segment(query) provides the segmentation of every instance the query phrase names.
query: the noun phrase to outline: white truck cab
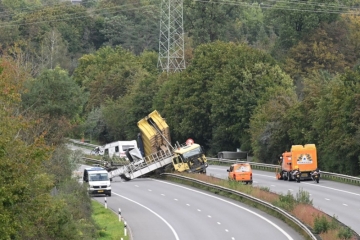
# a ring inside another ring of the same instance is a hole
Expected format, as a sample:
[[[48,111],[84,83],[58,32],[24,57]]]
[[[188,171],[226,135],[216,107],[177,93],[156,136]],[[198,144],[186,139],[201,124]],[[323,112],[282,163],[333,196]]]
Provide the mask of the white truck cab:
[[[83,179],[84,183],[88,184],[88,190],[89,194],[104,194],[110,196],[111,196],[111,185],[108,171],[101,167],[93,167],[89,168],[84,168]]]

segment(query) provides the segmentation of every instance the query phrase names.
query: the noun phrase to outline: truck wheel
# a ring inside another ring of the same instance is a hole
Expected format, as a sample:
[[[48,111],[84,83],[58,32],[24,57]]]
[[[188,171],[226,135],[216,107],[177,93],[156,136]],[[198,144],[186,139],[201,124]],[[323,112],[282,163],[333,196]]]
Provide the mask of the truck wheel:
[[[110,197],[111,196],[111,192],[110,191],[107,195]]]

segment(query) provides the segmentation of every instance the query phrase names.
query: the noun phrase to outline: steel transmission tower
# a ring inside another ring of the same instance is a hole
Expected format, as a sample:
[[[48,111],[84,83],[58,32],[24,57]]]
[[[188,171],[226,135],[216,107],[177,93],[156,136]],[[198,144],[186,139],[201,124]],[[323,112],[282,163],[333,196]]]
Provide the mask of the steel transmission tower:
[[[170,72],[176,72],[185,69],[184,46],[183,14],[183,0],[161,0],[160,25],[159,52],[158,67],[161,67],[163,71]]]

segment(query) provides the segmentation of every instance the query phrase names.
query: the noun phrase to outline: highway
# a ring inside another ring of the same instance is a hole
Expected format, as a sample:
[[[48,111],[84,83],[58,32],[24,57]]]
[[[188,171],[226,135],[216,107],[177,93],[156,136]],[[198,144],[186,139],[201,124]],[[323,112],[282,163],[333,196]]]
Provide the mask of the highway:
[[[338,220],[350,227],[355,231],[360,234],[360,187],[327,180],[320,179],[320,183],[318,184],[313,181],[303,181],[299,183],[292,181],[290,182],[282,180],[276,180],[274,172],[261,171],[257,170],[253,170],[254,186],[268,187],[273,192],[285,194],[289,191],[295,196],[300,188],[310,193],[311,198],[315,207],[325,212],[331,216],[336,216]],[[207,168],[207,174],[220,178],[227,179],[227,171],[228,167],[211,165]]]
[[[133,240],[146,240],[150,239],[165,240],[194,240],[203,239],[212,240],[227,239],[231,240],[240,239],[264,239],[270,236],[274,239],[295,240],[305,239],[283,222],[256,209],[235,201],[193,188],[173,183],[146,178],[135,179],[128,182],[124,182],[119,178],[115,178],[112,184],[112,196],[107,198],[108,207],[117,212],[120,207],[121,213],[130,228]],[[93,198],[104,204],[104,196],[94,196]]]
[[[350,227],[358,233],[360,233],[360,187],[321,179],[319,184],[312,181],[305,181],[300,183],[277,180],[274,173],[265,171],[253,170],[254,181],[253,185],[256,186],[268,187],[273,192],[285,194],[289,191],[296,195],[300,188],[310,193],[314,206],[332,216],[336,216],[338,220]],[[123,182],[119,180],[113,183],[113,188],[114,194],[108,202],[112,202],[116,198],[122,198],[121,204],[127,203],[129,210],[135,207],[136,203],[130,204],[131,200],[137,201],[137,199],[141,199],[138,203],[148,205],[142,201],[148,197],[145,193],[160,192],[167,185],[163,182],[161,187],[161,183],[154,180],[135,179],[129,182]],[[211,175],[220,178],[227,179],[227,171],[228,167],[222,166],[210,165],[207,170],[207,175]],[[228,214],[222,213],[222,218],[231,219],[230,222],[236,222],[237,226],[242,225],[244,217],[232,217],[235,216],[243,216],[243,213],[237,214]],[[146,227],[149,222],[154,223],[157,220],[147,220],[132,219],[134,215],[129,214],[129,224],[134,229],[138,230],[137,222],[146,222]],[[148,198],[149,202],[152,202],[152,207],[156,206],[155,202],[162,206],[166,204],[155,199]],[[178,196],[173,196],[173,188],[169,188],[169,193],[161,193],[176,199],[182,199]],[[179,217],[184,215],[176,213],[172,213],[170,218],[174,218],[175,215]],[[111,203],[114,209],[123,208],[122,206],[117,207],[117,203]],[[210,200],[201,200],[194,202],[204,203]],[[188,196],[188,199],[197,199],[193,196]],[[240,236],[231,236],[238,240]],[[175,222],[179,220],[174,219],[168,222]],[[142,184],[132,185],[136,182],[140,182]],[[192,222],[191,226],[199,224]],[[243,232],[249,231],[249,226]],[[174,203],[179,204],[175,200],[170,202]],[[175,211],[168,207],[168,211]],[[161,215],[167,216],[169,214],[163,213]],[[193,229],[189,225],[186,229]],[[252,224],[258,225],[255,220]],[[141,232],[145,231],[142,225]],[[170,230],[172,228],[165,224]],[[147,192],[142,189],[149,189]],[[154,218],[157,214],[152,214]],[[141,215],[141,219],[146,215]],[[158,221],[162,218],[157,217]],[[158,228],[151,227],[153,230]],[[138,206],[134,209],[140,209]],[[212,207],[218,209],[221,207]],[[163,212],[161,208],[159,212]],[[178,187],[175,189],[182,189]],[[142,211],[145,211],[143,207]],[[209,208],[208,212],[211,212]],[[179,224],[173,224],[176,226]],[[161,190],[156,190],[158,188]]]

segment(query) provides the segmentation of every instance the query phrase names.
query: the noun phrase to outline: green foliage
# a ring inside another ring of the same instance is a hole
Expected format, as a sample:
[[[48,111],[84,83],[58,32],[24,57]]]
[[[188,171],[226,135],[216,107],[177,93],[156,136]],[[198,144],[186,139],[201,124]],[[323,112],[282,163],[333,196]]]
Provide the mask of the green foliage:
[[[197,2],[186,0],[184,3],[184,17],[187,21],[184,21],[184,27],[188,32],[189,36],[193,38],[195,46],[201,44],[213,42],[217,40],[227,41],[228,40],[236,40],[239,34],[236,30],[235,20],[240,14],[240,7],[235,5],[221,4],[209,2]]]
[[[310,196],[309,192],[305,191],[301,188],[300,188],[298,192],[296,194],[296,199],[297,203],[304,204],[312,205],[313,203],[311,198],[310,200]]]
[[[344,227],[340,228],[340,229],[337,236],[340,239],[351,239],[353,235],[352,230],[348,227]]]
[[[118,12],[112,16],[108,16],[104,18],[104,27],[99,31],[104,35],[105,39],[104,45],[116,46],[121,45],[124,49],[128,49],[136,54],[139,54],[146,50],[158,50],[159,41],[158,34],[153,34],[159,32],[159,20],[158,7],[160,4],[156,6],[148,5],[148,2],[139,3],[139,2],[134,3],[130,2],[128,3],[124,2],[126,8],[131,10]],[[122,6],[114,6],[114,8],[120,8],[118,7],[125,8]]]
[[[281,194],[279,197],[279,198],[280,199],[273,204],[279,207],[288,211],[291,211],[294,207],[296,203],[296,199],[294,197],[291,193],[289,190],[286,195]]]
[[[48,115],[54,118],[65,117],[71,120],[81,113],[82,107],[85,101],[85,98],[83,93],[79,86],[69,77],[67,72],[58,67],[53,70],[46,70],[36,79],[28,82],[28,91],[24,93],[22,98],[23,100],[24,108],[30,108],[42,115]]]
[[[70,179],[74,163],[69,150],[60,148],[53,152],[54,146],[48,146],[45,141],[47,130],[43,125],[43,121],[38,118],[39,114],[31,114],[31,108],[24,115],[20,115],[21,103],[20,93],[24,91],[23,83],[26,75],[21,68],[17,67],[13,62],[2,59],[0,63],[3,70],[0,76],[0,102],[2,106],[0,110],[1,119],[0,124],[0,180],[1,184],[0,191],[0,234],[2,239],[91,239],[95,236],[93,231],[94,225],[90,218],[91,208],[84,206],[89,199],[85,188],[80,185],[76,180]],[[66,192],[66,197],[53,191],[56,183],[61,194]],[[51,130],[55,132],[61,130],[60,126],[56,129]],[[67,181],[73,181],[65,187]],[[78,188],[77,194],[73,189]]]
[[[89,92],[90,96],[86,106],[87,112],[94,108],[100,107],[106,100],[116,100],[124,96],[128,93],[130,86],[143,77],[145,73],[137,57],[130,52],[120,47],[113,48],[109,47],[103,47],[93,54],[85,55],[80,58],[78,67],[74,73],[74,78],[76,82],[85,88],[85,90]]]
[[[322,216],[316,216],[314,220],[314,230],[316,234],[327,232],[330,228],[330,223],[324,215],[320,215]]]
[[[155,99],[154,106],[166,118],[169,125],[173,127],[173,139],[184,140],[191,136],[197,142],[206,146],[210,146],[215,153],[221,150],[232,150],[250,143],[248,132],[249,124],[249,119],[257,105],[264,103],[279,92],[292,88],[291,79],[285,74],[281,70],[270,56],[260,51],[255,50],[244,44],[239,44],[217,42],[200,46],[196,50],[190,67],[182,73],[169,76],[169,80],[164,83]]]
[[[274,49],[274,55],[280,55],[293,46],[302,38],[310,33],[324,22],[331,22],[337,20],[339,14],[329,13],[330,5],[336,5],[337,1],[326,1],[330,4],[318,4],[316,1],[308,0],[300,4],[289,1],[276,2],[274,6],[265,12],[265,21],[272,25],[278,38],[277,45]]]
[[[270,188],[268,187],[260,187],[260,190],[267,192],[270,192]]]

